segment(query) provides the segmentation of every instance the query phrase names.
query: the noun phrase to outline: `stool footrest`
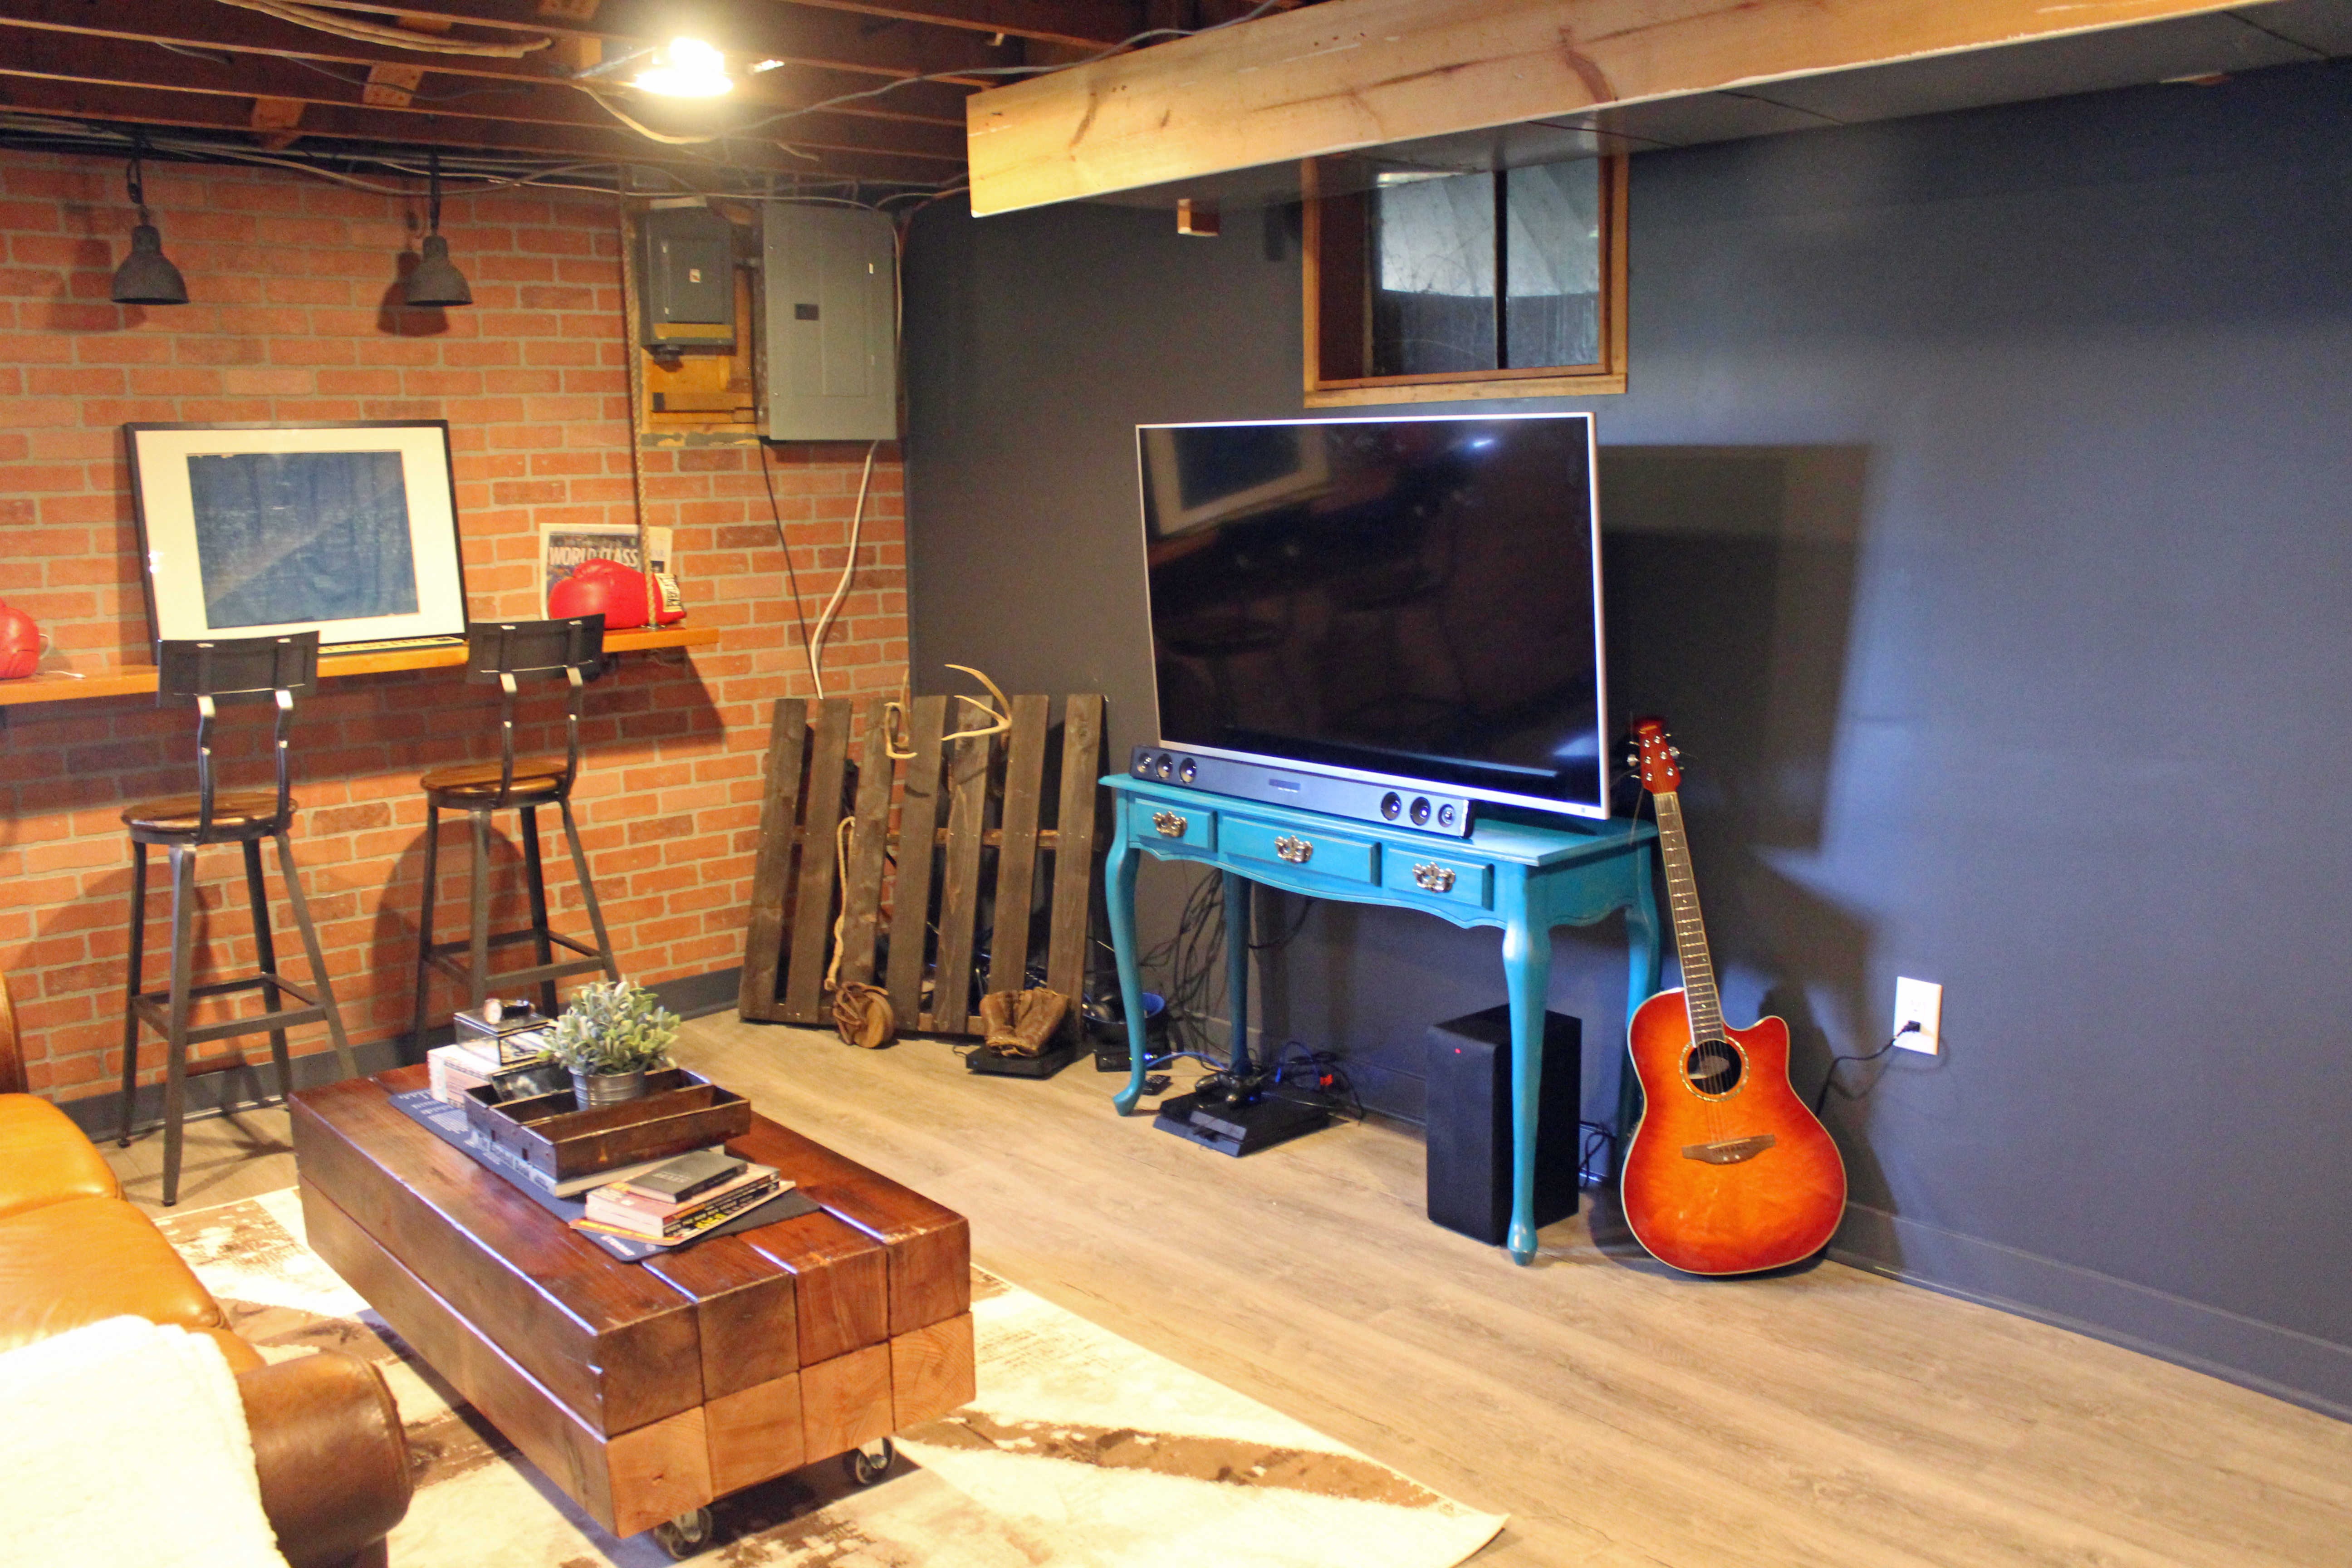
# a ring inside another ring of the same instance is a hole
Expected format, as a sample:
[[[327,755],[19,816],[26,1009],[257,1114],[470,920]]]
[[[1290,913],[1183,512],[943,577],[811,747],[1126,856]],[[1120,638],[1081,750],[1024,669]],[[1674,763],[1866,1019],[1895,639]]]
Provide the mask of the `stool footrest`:
[[[321,1005],[310,1005],[209,1025],[188,1026],[183,1038],[190,1044],[280,1031],[312,1023],[327,1021],[328,1014]],[[133,1004],[136,1012],[159,1036],[168,1040],[171,1037],[167,993],[160,999],[153,995],[142,995]]]
[[[598,950],[557,931],[528,927],[506,931],[492,933],[485,939],[485,947],[494,949],[533,941],[543,935],[549,942],[583,955],[598,955]],[[469,952],[472,945],[467,938],[434,942],[427,951],[430,956],[437,958],[449,954]]]
[[[604,957],[567,941],[562,945],[589,955],[489,974],[486,983],[492,990],[523,986],[605,968]],[[470,986],[472,976],[469,965],[457,960],[436,943],[436,950],[427,955],[427,962],[436,969],[464,984]],[[470,943],[448,944],[460,953],[469,951]]]

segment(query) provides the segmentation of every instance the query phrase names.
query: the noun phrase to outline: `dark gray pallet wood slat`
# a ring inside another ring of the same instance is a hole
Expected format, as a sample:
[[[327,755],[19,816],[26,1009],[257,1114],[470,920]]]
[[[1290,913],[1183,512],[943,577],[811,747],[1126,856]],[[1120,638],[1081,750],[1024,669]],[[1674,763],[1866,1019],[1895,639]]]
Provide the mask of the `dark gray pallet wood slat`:
[[[783,699],[774,704],[765,764],[760,834],[746,931],[745,953],[739,990],[739,1014],[748,1019],[772,1021],[778,1016],[778,971],[782,961],[793,845],[800,825],[800,789],[806,735],[806,702],[801,699]]]
[[[902,798],[891,923],[892,940],[887,966],[887,987],[896,1016],[902,1021],[918,1019],[922,1012],[921,987],[926,967],[933,866],[936,860],[942,781],[942,742],[948,698],[936,696],[917,699],[911,706],[912,758],[908,764]]]
[[[792,917],[788,963],[779,1016],[787,1022],[814,1024],[824,1021],[824,984],[833,910],[837,848],[835,830],[840,818],[851,713],[847,699],[825,699],[818,704],[815,727],[810,744],[809,777],[797,888]]]
[[[1095,853],[1098,837],[1098,808],[1105,705],[1100,694],[1084,693],[1070,695],[1066,704],[1045,984],[1071,1001],[1063,1030],[1075,1039],[1082,1029],[1079,1007],[1087,969],[1092,927]]]
[[[1012,699],[1008,755],[1003,782],[1000,847],[996,862],[995,892],[987,986],[990,991],[1025,989],[1049,700],[1045,695],[1025,695]]]

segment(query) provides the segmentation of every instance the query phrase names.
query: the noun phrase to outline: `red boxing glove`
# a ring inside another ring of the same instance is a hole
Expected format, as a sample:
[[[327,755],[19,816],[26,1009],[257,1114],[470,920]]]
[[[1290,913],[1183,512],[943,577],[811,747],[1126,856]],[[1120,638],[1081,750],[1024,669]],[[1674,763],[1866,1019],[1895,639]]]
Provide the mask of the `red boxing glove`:
[[[36,674],[41,654],[41,637],[34,619],[23,612],[0,601],[0,679],[22,679]]]
[[[604,612],[607,631],[642,627],[649,623],[646,574],[621,563],[595,558],[583,563],[548,592],[548,615],[560,618]],[[657,618],[661,625],[683,619],[685,611],[675,584],[667,575],[656,574],[663,602]]]

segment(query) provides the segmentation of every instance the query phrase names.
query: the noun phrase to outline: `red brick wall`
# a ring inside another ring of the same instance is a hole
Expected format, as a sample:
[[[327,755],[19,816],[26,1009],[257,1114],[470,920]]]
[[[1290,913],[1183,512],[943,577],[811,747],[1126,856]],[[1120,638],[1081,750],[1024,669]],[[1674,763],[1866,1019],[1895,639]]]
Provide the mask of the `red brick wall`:
[[[478,302],[442,313],[398,307],[394,256],[414,247],[424,204],[274,171],[151,165],[147,197],[193,300],[182,307],[113,307],[105,297],[132,222],[117,163],[0,152],[0,597],[34,615],[76,669],[146,662],[146,631],[121,426],[123,422],[441,418],[450,421],[469,594],[477,616],[532,616],[538,524],[632,519],[617,237],[609,198],[520,191],[449,197],[443,226]],[[719,970],[739,962],[769,703],[809,683],[755,449],[648,451],[648,524],[672,526],[691,626],[721,629],[719,647],[628,658],[590,690],[587,763],[576,804],[623,972],[646,983]],[[98,1091],[119,1076],[130,875],[123,805],[193,787],[193,713],[119,697],[9,707],[0,738],[0,962],[17,996],[32,1086],[60,1099]],[[298,713],[296,853],[355,1041],[406,1029],[424,846],[420,768],[492,752],[490,696],[442,669],[331,679]],[[887,447],[876,468],[856,581],[824,663],[829,694],[896,689],[906,659],[904,534],[898,454]],[[812,622],[842,569],[863,447],[779,447],[773,483]],[[203,901],[217,957],[249,961],[237,851],[215,847],[199,856]],[[441,932],[463,929],[466,836],[443,833]],[[157,863],[147,912],[150,984],[168,939],[168,879]],[[562,926],[586,929],[552,831],[549,876]],[[306,971],[281,897],[273,910],[289,976]],[[521,915],[511,853],[500,855],[500,918]],[[296,1036],[297,1054],[325,1047],[316,1026]],[[227,1046],[267,1057],[266,1036]]]

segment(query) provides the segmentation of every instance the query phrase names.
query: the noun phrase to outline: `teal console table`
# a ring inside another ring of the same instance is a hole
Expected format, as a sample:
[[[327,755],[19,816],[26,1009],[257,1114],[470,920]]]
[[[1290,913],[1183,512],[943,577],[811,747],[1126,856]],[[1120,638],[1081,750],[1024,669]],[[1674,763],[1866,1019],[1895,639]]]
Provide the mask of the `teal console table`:
[[[1148,1058],[1135,936],[1134,886],[1140,854],[1213,867],[1223,872],[1232,1050],[1236,1067],[1249,1065],[1246,1023],[1251,884],[1259,883],[1314,898],[1417,910],[1463,927],[1498,926],[1512,1026],[1514,1195],[1507,1247],[1516,1262],[1529,1263],[1537,1248],[1532,1213],[1533,1160],[1552,929],[1597,922],[1617,909],[1625,910],[1629,952],[1628,1015],[1657,989],[1661,960],[1652,870],[1654,826],[1616,819],[1586,831],[1481,820],[1467,839],[1447,838],[1118,775],[1103,778],[1116,803],[1116,829],[1107,862],[1108,905],[1131,1056],[1130,1077],[1113,1100],[1121,1115],[1132,1112],[1143,1093]]]

